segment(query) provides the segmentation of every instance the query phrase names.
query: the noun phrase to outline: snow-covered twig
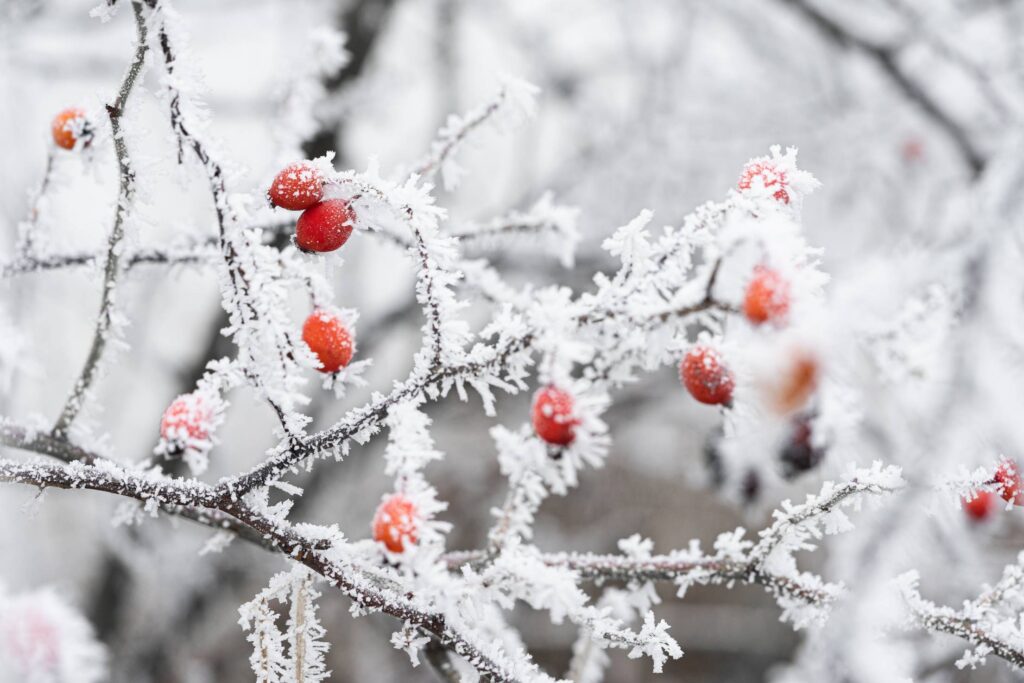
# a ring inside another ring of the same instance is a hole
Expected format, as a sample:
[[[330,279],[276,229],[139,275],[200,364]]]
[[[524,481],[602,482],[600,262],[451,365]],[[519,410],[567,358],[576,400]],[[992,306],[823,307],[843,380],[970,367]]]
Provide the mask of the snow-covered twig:
[[[98,367],[113,327],[116,287],[121,271],[121,243],[124,236],[124,225],[134,190],[134,174],[121,124],[121,120],[137,80],[143,68],[148,50],[148,27],[141,0],[132,0],[131,5],[135,20],[136,34],[135,54],[113,103],[107,106],[119,171],[120,183],[115,218],[108,242],[99,315],[90,350],[81,372],[74,384],[53,430],[58,437],[64,437],[82,407],[87,393],[95,380]]]

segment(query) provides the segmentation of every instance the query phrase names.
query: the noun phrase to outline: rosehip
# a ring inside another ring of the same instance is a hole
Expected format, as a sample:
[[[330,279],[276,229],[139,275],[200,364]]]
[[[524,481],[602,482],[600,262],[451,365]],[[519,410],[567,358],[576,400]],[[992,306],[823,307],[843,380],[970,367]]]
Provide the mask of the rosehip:
[[[209,426],[213,418],[212,408],[207,403],[202,396],[196,393],[190,393],[178,396],[165,411],[161,420],[160,431],[162,438],[168,441],[180,441],[186,438],[194,440],[206,440],[209,435]]]
[[[330,199],[311,206],[303,211],[298,220],[296,228],[296,241],[300,249],[311,252],[331,252],[344,245],[351,235],[356,215],[346,200],[338,199]]]
[[[306,209],[319,202],[323,196],[323,177],[319,170],[309,162],[297,162],[287,166],[277,174],[267,194],[269,200],[272,205],[289,210],[301,210]]]
[[[777,188],[772,196],[777,200],[787,204],[791,201],[787,189],[789,183],[786,172],[778,169],[776,165],[769,161],[752,161],[745,165],[741,176],[738,182],[738,189],[743,190],[750,190],[756,177],[759,178],[763,187],[769,190]]]
[[[84,109],[72,107],[63,110],[54,118],[51,124],[51,129],[53,140],[59,147],[70,150],[74,148],[76,143],[80,138],[86,142],[91,138],[91,127],[88,121]]]
[[[759,264],[754,270],[752,278],[747,287],[743,304],[744,313],[749,321],[755,324],[761,324],[769,321],[776,322],[781,321],[788,313],[790,302],[790,287],[788,282],[775,270]]]
[[[308,316],[303,326],[302,335],[303,340],[319,359],[321,366],[319,370],[324,373],[335,373],[350,363],[355,350],[352,334],[340,318],[322,310],[317,310]]]
[[[532,409],[532,421],[536,434],[547,443],[564,446],[571,444],[575,438],[575,428],[581,421],[574,416],[574,401],[572,396],[567,392],[554,386],[549,386],[539,389],[534,397]]]
[[[399,553],[404,552],[406,540],[412,544],[418,543],[418,514],[415,504],[402,495],[396,493],[384,499],[377,509],[372,522],[373,537],[375,541],[382,543],[392,552]]]
[[[819,365],[814,357],[804,352],[798,352],[793,358],[782,381],[777,385],[773,398],[773,405],[779,413],[786,414],[798,409],[804,405],[817,387],[819,375]]]
[[[975,496],[970,500],[964,498],[962,502],[964,511],[972,520],[981,521],[985,519],[991,514],[992,506],[992,494],[988,491],[978,491]]]
[[[731,401],[734,384],[732,373],[725,366],[717,350],[704,346],[695,346],[686,355],[680,365],[680,374],[682,382],[691,395],[698,401],[707,404],[727,404]]]
[[[999,493],[1004,500],[1018,506],[1024,506],[1024,493],[1019,466],[1015,463],[1004,460],[1000,464],[994,476],[995,481],[1000,484]]]

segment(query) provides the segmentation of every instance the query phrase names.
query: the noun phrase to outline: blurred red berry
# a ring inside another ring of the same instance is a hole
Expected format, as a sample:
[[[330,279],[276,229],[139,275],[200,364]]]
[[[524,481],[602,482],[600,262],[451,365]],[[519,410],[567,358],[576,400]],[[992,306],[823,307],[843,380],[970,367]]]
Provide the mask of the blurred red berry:
[[[382,543],[392,552],[399,553],[405,551],[406,543],[414,544],[418,542],[418,515],[416,505],[402,495],[396,493],[386,498],[377,509],[372,522],[373,537],[375,541]]]
[[[356,216],[347,201],[340,199],[331,199],[313,205],[303,211],[297,222],[296,231],[296,242],[300,249],[309,252],[331,252],[344,245],[351,235]]]
[[[59,663],[60,643],[58,630],[50,617],[35,607],[26,605],[12,610],[6,615],[5,632],[6,650],[13,657],[15,666],[26,674],[54,673]],[[48,675],[42,680],[50,680]]]
[[[320,371],[324,373],[333,373],[348,365],[354,354],[354,342],[351,332],[340,318],[325,311],[317,310],[308,316],[303,326],[302,335],[303,340],[318,358],[321,364]]]
[[[992,508],[992,494],[988,491],[978,491],[974,498],[969,500],[963,498],[963,508],[968,517],[975,521],[981,521],[987,518],[991,514]]]
[[[161,422],[160,429],[162,438],[169,441],[179,441],[189,439],[202,441],[208,438],[210,426],[213,416],[212,408],[200,394],[194,393],[179,395],[164,412]]]
[[[731,401],[734,384],[733,376],[724,364],[717,350],[704,346],[695,346],[685,356],[680,366],[680,376],[685,387],[697,401],[707,404],[726,404]]]
[[[755,324],[761,324],[769,321],[776,322],[781,321],[789,311],[790,301],[790,287],[788,282],[775,270],[759,264],[755,269],[746,290],[743,305],[744,312],[748,320]]]
[[[1000,464],[996,471],[994,478],[996,482],[1000,484],[999,493],[1004,500],[1018,506],[1024,506],[1024,493],[1019,466],[1014,462],[1004,460]]]
[[[52,137],[56,145],[64,149],[73,149],[80,138],[87,141],[91,136],[85,111],[80,108],[73,107],[62,110],[54,119],[51,124]]]
[[[320,201],[323,196],[323,177],[319,170],[309,162],[304,161],[291,164],[287,166],[277,174],[268,192],[268,197],[272,205],[289,210],[301,210],[309,208]]]
[[[554,386],[550,386],[539,389],[534,397],[532,411],[532,421],[536,434],[547,443],[565,446],[571,444],[575,438],[575,427],[581,422],[574,415],[574,401],[572,396],[567,392]]]
[[[786,172],[779,169],[774,163],[761,161],[754,161],[746,163],[738,183],[738,189],[746,191],[755,186],[755,179],[759,179],[762,186],[769,190],[775,189],[773,197],[777,200],[787,204],[791,201],[787,191],[788,181]]]
[[[905,162],[911,163],[921,161],[924,157],[925,148],[924,143],[919,139],[915,138],[911,138],[904,141],[901,150],[901,154]]]

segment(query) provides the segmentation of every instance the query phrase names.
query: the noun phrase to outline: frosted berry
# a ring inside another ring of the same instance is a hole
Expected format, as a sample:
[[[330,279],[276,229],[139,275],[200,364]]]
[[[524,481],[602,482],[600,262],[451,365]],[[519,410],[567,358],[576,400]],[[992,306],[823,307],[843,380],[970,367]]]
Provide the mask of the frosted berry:
[[[1003,460],[997,469],[994,478],[1000,486],[998,491],[1003,500],[1010,502],[1018,506],[1024,506],[1024,484],[1023,486],[1019,467],[1016,463]]]
[[[80,138],[87,143],[91,136],[91,127],[88,121],[84,109],[72,107],[63,110],[54,118],[51,124],[52,137],[56,145],[64,149],[73,149]]]
[[[209,437],[209,430],[213,417],[213,411],[201,394],[194,393],[179,395],[166,410],[162,418],[160,428],[161,437],[166,441],[205,440]]]
[[[773,197],[777,200],[787,204],[791,201],[787,189],[789,184],[786,172],[777,168],[775,164],[769,161],[752,161],[745,165],[741,176],[738,182],[738,188],[745,191],[751,189],[755,184],[755,180],[759,178],[761,186],[770,191],[774,190]]]
[[[323,197],[323,177],[319,170],[309,162],[298,162],[287,166],[277,174],[267,194],[269,200],[272,205],[289,210],[301,210],[306,209],[318,203]]]
[[[10,610],[6,620],[4,637],[6,648],[7,653],[13,658],[15,666],[24,674],[39,674],[45,672],[53,672],[57,669],[60,651],[59,633],[52,620],[37,607],[29,605],[19,605]]]
[[[743,305],[744,314],[751,323],[760,324],[767,322],[778,322],[785,318],[789,310],[790,302],[790,287],[788,282],[775,270],[759,264],[754,270],[753,275],[746,289]]]
[[[574,416],[574,401],[572,396],[567,392],[554,386],[550,386],[539,389],[534,397],[532,411],[532,420],[535,432],[543,440],[551,444],[565,446],[571,444],[575,438],[575,427],[579,424],[580,420]]]
[[[319,370],[324,373],[334,373],[347,366],[352,359],[355,349],[353,336],[342,320],[337,316],[321,310],[315,310],[306,320],[303,326],[302,335],[303,340],[319,359],[321,366]]]
[[[968,500],[963,498],[963,508],[968,517],[975,521],[981,521],[987,518],[992,512],[993,494],[988,491],[978,491],[973,499]]]
[[[296,228],[296,242],[300,249],[310,252],[331,252],[344,245],[351,235],[356,215],[346,200],[340,199],[329,199],[305,209],[298,220]]]
[[[374,540],[384,544],[390,552],[399,553],[404,551],[407,543],[414,544],[418,542],[418,515],[416,505],[401,494],[393,494],[383,500],[377,509],[373,519],[372,526]]]
[[[772,400],[773,407],[781,414],[790,413],[804,406],[817,387],[820,371],[819,364],[813,356],[804,352],[797,352],[792,358],[788,366],[785,370],[781,381],[776,387]]]
[[[717,350],[705,346],[695,346],[686,355],[680,365],[680,374],[682,382],[691,395],[698,401],[707,404],[727,404],[731,401],[734,384],[733,375],[724,364]]]

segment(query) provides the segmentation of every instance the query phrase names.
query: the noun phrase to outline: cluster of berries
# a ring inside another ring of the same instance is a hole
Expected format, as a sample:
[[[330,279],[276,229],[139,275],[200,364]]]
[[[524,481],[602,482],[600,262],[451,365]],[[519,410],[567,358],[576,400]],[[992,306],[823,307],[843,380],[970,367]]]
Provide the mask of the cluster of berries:
[[[307,252],[329,252],[337,250],[345,244],[351,235],[357,216],[348,201],[338,198],[324,198],[325,182],[322,174],[312,163],[304,161],[288,165],[277,174],[267,194],[268,199],[273,206],[294,211],[302,211],[296,225],[295,242],[300,249]]]

